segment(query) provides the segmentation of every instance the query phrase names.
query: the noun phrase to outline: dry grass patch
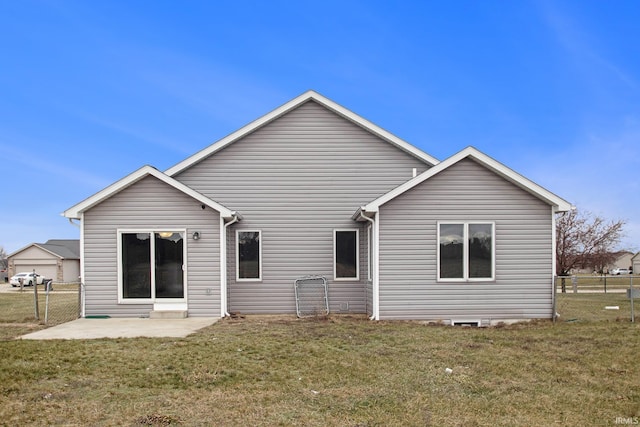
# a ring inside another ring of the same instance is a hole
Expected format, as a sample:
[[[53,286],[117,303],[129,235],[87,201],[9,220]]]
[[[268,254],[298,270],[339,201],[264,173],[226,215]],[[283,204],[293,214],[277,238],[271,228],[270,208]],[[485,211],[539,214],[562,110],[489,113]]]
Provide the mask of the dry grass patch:
[[[46,293],[38,288],[38,307],[39,319],[36,319],[35,312],[35,300],[33,288],[29,287],[22,291],[17,291],[10,293],[4,293],[0,294],[0,327],[4,324],[10,323],[29,324],[40,324],[44,323],[47,297]],[[47,323],[49,326],[66,322],[78,318],[78,309],[79,303],[78,299],[77,286],[75,291],[62,289],[65,285],[61,285],[49,294],[49,301]],[[72,285],[66,285],[68,287]]]
[[[79,341],[14,341],[0,343],[0,419],[6,424],[155,425],[235,425],[338,426],[415,425],[445,426],[613,425],[617,417],[640,417],[640,392],[637,387],[639,345],[637,325],[624,322],[533,323],[485,329],[426,326],[416,322],[372,322],[363,317],[333,317],[323,320],[248,316],[245,320],[224,320],[186,339],[127,339]]]
[[[631,303],[630,299],[626,297],[626,293],[567,293],[563,294],[561,293],[556,295],[556,311],[560,314],[559,321],[562,322],[630,322],[631,318]],[[640,322],[640,299],[634,299],[634,310],[636,319]],[[610,310],[605,307],[618,307],[614,310]]]
[[[40,324],[32,323],[0,323],[0,341],[5,341],[14,340],[22,336],[39,330],[45,328],[45,326]]]

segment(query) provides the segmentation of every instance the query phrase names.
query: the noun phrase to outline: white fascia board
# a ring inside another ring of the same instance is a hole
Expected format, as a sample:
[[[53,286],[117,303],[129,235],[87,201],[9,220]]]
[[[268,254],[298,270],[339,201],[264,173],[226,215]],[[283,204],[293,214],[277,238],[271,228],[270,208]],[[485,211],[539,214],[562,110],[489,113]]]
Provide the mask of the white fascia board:
[[[464,153],[462,158],[466,157],[470,157],[482,164],[509,181],[535,196],[541,199],[554,207],[556,212],[565,212],[574,209],[572,204],[518,173],[501,163],[481,152],[473,147],[468,147],[460,153]]]
[[[570,203],[547,190],[473,147],[468,147],[457,153],[412,179],[397,187],[384,195],[364,206],[362,209],[371,212],[377,212],[379,207],[428,179],[466,158],[471,158],[500,176],[535,196],[553,206],[556,212],[565,212],[570,210],[574,207]]]
[[[81,202],[64,211],[62,215],[68,218],[79,219],[81,214],[92,207],[111,197],[121,191],[137,182],[143,178],[148,176],[152,176],[156,178],[211,208],[219,212],[223,218],[232,218],[235,213],[207,197],[187,186],[165,174],[153,167],[146,165],[109,186]]]
[[[323,96],[313,91],[308,91],[305,95],[347,119],[365,129],[375,134],[379,137],[387,141],[413,156],[418,158],[432,166],[438,164],[439,160],[429,155],[421,150],[373,123],[355,113]]]
[[[315,101],[356,124],[414,156],[431,165],[439,164],[438,160],[369,121],[347,109],[312,90],[311,89],[263,116],[255,120],[204,149],[166,170],[165,173],[170,176],[174,176],[195,164],[272,121],[310,100]]]

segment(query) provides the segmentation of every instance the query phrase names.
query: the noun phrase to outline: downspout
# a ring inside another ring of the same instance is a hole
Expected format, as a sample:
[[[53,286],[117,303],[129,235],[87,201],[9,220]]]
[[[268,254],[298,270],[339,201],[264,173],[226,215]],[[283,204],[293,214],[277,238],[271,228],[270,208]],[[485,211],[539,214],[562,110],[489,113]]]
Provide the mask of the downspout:
[[[227,228],[231,225],[239,221],[240,217],[235,211],[232,214],[233,219],[225,224],[224,220],[221,216],[221,220],[223,223],[221,241],[221,306],[223,317],[229,317],[230,315],[227,309],[228,301],[227,261]]]
[[[557,253],[557,243],[556,216],[557,212],[554,206],[552,206],[552,272],[552,284],[551,288],[552,292],[552,320],[555,324],[557,316],[556,286],[556,275],[557,259],[556,261]]]
[[[371,240],[370,244],[372,245],[372,259],[369,260],[372,264],[371,268],[372,274],[372,293],[373,291],[372,300],[372,316],[368,319],[373,320],[377,320],[377,315],[378,309],[377,304],[377,300],[376,296],[378,291],[377,286],[377,279],[378,275],[377,269],[376,256],[375,256],[377,245],[375,244],[377,236],[376,229],[376,222],[375,220],[364,215],[364,209],[360,209],[359,217],[367,221],[371,224],[372,233]]]

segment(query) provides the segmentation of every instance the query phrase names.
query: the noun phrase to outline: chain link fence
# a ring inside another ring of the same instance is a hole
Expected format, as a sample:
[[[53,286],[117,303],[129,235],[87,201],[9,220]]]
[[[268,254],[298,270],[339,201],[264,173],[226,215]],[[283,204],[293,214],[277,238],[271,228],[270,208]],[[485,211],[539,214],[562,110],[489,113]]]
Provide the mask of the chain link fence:
[[[640,276],[625,275],[615,276],[576,275],[576,276],[555,277],[554,313],[556,322],[605,321],[634,322],[640,309]],[[7,284],[0,284],[0,323],[37,324],[50,326],[74,320],[81,316],[81,302],[83,287],[80,283],[56,283],[49,289],[45,286],[14,288]],[[295,282],[298,316],[308,316],[328,314],[328,307],[326,281],[321,277],[304,277]]]
[[[31,324],[38,324],[50,326],[70,321],[79,318],[81,314],[81,307],[82,285],[78,283],[58,283],[51,285],[43,285],[13,288],[9,285],[3,284],[0,294],[0,323]]]
[[[313,316],[328,315],[329,309],[327,290],[327,283],[326,278],[319,276],[305,276],[294,281],[296,304],[296,308],[298,317]]]
[[[574,276],[555,277],[555,298],[554,302],[555,314],[554,320],[558,322],[600,321],[635,322],[636,314],[640,305],[640,276],[626,275],[617,276],[603,275],[574,275]]]

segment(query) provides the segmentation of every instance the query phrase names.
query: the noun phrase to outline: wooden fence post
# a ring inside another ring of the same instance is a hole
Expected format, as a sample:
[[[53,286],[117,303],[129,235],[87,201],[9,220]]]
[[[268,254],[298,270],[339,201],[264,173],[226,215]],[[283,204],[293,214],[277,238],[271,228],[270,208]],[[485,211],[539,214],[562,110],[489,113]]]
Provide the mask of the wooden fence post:
[[[33,272],[33,276],[34,296],[35,318],[36,320],[40,320],[39,315],[39,303],[38,299],[37,282],[36,272],[34,268]]]

